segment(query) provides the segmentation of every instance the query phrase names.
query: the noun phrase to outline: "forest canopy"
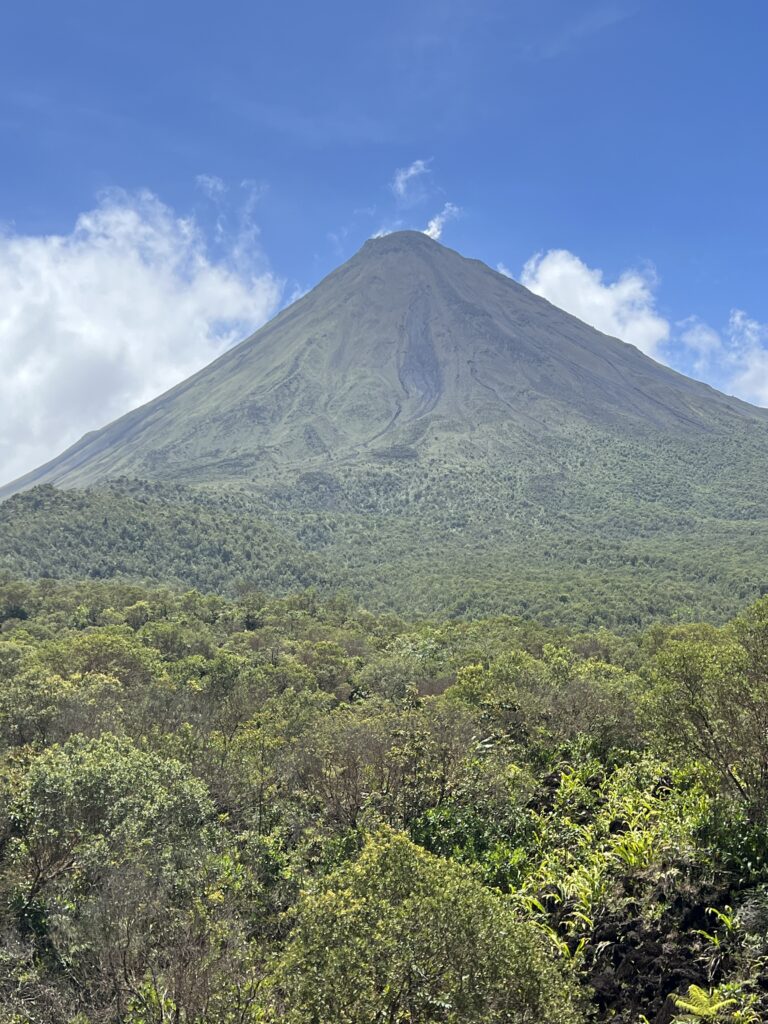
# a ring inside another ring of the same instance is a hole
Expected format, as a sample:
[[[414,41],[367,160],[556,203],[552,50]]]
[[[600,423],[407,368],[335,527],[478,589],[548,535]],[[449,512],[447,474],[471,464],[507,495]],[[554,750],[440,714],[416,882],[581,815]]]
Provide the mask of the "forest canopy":
[[[765,965],[768,954],[768,598],[725,625],[657,625],[631,635],[553,629],[514,617],[408,622],[391,613],[370,614],[345,597],[320,599],[314,590],[276,600],[251,591],[238,599],[129,584],[8,581],[0,587],[0,1021],[251,1022],[519,1022],[763,1020],[768,1012]]]

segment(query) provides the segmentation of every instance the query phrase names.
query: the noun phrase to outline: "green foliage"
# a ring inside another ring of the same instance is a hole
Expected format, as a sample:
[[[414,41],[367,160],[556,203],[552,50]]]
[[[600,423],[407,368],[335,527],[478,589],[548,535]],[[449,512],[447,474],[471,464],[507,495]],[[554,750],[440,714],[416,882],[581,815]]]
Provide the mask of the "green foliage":
[[[88,492],[61,492],[48,485],[0,504],[0,568],[28,577],[114,579],[159,582],[234,593],[242,583],[250,589],[267,588],[276,593],[339,581],[328,565],[275,524],[270,524],[263,505],[238,494],[213,495],[176,486],[125,482]],[[14,619],[19,609],[12,602],[0,611],[0,619]],[[132,610],[129,622],[133,629],[143,614],[141,608]]]
[[[688,990],[687,997],[675,996],[675,1003],[678,1009],[685,1011],[686,1015],[682,1020],[710,1020],[723,1019],[726,1010],[736,1004],[734,999],[722,999],[713,992],[708,992],[693,984]]]
[[[357,861],[329,875],[317,889],[306,893],[298,903],[289,940],[274,972],[273,1019],[297,1023],[330,1020],[361,1024],[377,1019],[397,1021],[415,1020],[453,1024],[545,1020],[551,1024],[580,1021],[569,984],[553,963],[535,929],[519,921],[503,899],[489,892],[459,867],[426,854],[403,837],[385,832],[368,840]]]
[[[314,585],[323,596],[346,589],[369,608],[409,615],[455,617],[511,614],[555,627],[632,629],[657,621],[726,620],[768,585],[760,570],[759,552],[768,550],[768,526],[758,510],[768,505],[762,462],[764,443],[753,437],[730,441],[657,439],[652,448],[638,441],[578,435],[573,452],[515,445],[514,455],[525,460],[512,471],[508,453],[497,453],[498,463],[457,453],[449,459],[428,456],[393,473],[389,467],[335,465],[333,502],[309,473],[289,487],[253,488],[243,484],[213,488],[134,480],[114,480],[84,491],[61,491],[44,485],[0,503],[0,569],[15,577],[144,581],[236,595],[248,588],[288,594]],[[542,492],[542,459],[553,459],[569,485]],[[724,507],[722,486],[729,474],[742,480]],[[0,616],[12,622],[23,608],[11,601]],[[132,629],[143,611],[131,613]]]
[[[681,630],[672,636],[656,657],[649,703],[659,739],[667,750],[675,750],[682,756],[694,755],[712,766],[724,786],[744,801],[751,815],[760,821],[768,818],[768,680],[763,652],[768,636],[768,625],[764,624],[768,600],[762,599],[746,618],[725,629],[699,631]]]
[[[360,609],[345,595],[323,601],[315,590],[274,599],[254,590],[237,599],[113,581],[0,583],[0,607],[13,610],[0,631],[0,1021],[261,1024],[270,1021],[507,1021],[591,1019],[626,1024],[672,1012],[672,997],[696,985],[709,1002],[690,995],[678,1012],[749,1024],[768,1017],[768,1001],[761,983],[768,967],[768,854],[761,775],[768,674],[767,607],[761,600],[727,626],[657,626],[636,635],[570,633],[508,617],[414,623]]]

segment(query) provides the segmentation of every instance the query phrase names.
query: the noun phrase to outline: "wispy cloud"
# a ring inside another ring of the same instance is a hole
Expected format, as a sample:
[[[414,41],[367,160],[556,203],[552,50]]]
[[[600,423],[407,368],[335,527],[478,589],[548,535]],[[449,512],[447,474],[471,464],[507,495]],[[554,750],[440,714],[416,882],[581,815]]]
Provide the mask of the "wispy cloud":
[[[676,324],[677,330],[677,339],[683,346],[695,355],[694,368],[698,373],[704,373],[709,368],[713,356],[722,351],[722,342],[719,333],[696,316],[689,316]]]
[[[733,309],[724,328],[720,331],[694,317],[682,322],[681,343],[694,352],[696,356],[695,368],[700,372],[715,373],[720,377],[720,386],[746,400],[762,405],[768,405],[768,324],[759,322],[740,309]]]
[[[733,367],[730,384],[736,394],[761,405],[768,405],[768,324],[759,322],[749,317],[743,310],[734,309],[731,313],[726,331],[728,358]]]
[[[428,161],[421,159],[417,159],[407,167],[397,169],[393,180],[391,184],[392,191],[398,199],[402,200],[410,198],[411,187],[413,182],[417,179],[430,173],[430,169],[428,165]]]
[[[423,229],[423,233],[435,240],[440,240],[445,225],[449,220],[454,219],[460,215],[461,211],[458,206],[450,202],[446,202],[442,210],[428,221],[427,227]]]
[[[282,289],[254,242],[255,230],[249,215],[246,234],[233,242],[231,251],[219,258],[212,257],[203,229],[193,218],[179,216],[148,191],[137,194],[114,191],[105,195],[94,209],[80,215],[70,234],[49,236],[24,235],[10,232],[0,235],[0,345],[4,358],[4,371],[0,378],[0,479],[3,483],[44,461],[84,434],[156,395],[192,373],[260,325],[277,309]]]
[[[402,229],[419,230],[436,240],[440,238],[446,223],[463,213],[459,206],[452,202],[444,202],[441,210],[430,219],[425,228],[418,228],[418,222],[414,223],[415,215],[412,208],[429,200],[433,201],[444,198],[445,192],[435,180],[430,160],[418,159],[406,167],[398,168],[389,184],[389,189],[396,200],[388,210],[375,207],[354,211],[371,216],[378,214],[378,227],[369,237],[378,238]],[[338,236],[338,231],[329,236],[334,245]]]
[[[768,406],[768,324],[762,324],[741,309],[732,309],[726,326],[720,334],[711,329],[713,336],[719,338],[719,344],[712,343],[711,358],[725,367],[728,375],[726,383],[728,390],[749,401],[753,401],[762,406]]]
[[[630,3],[625,0],[612,0],[606,3],[599,3],[580,11],[572,18],[565,21],[557,27],[548,39],[529,49],[529,55],[537,59],[547,60],[556,58],[574,49],[591,37],[623,22],[634,15],[638,7],[637,1]]]
[[[380,238],[399,230],[403,229],[404,225],[402,220],[392,220],[384,223],[369,237],[374,238]]]
[[[227,187],[222,179],[216,175],[202,174],[198,174],[195,180],[198,187],[207,197],[213,200],[218,200],[226,193]]]
[[[292,137],[305,146],[325,148],[333,144],[352,145],[372,143],[379,144],[393,141],[395,136],[393,126],[358,108],[352,103],[345,105],[338,103],[325,109],[301,109],[259,100],[234,98],[228,93],[217,98],[229,115],[236,104],[243,119],[281,135]]]

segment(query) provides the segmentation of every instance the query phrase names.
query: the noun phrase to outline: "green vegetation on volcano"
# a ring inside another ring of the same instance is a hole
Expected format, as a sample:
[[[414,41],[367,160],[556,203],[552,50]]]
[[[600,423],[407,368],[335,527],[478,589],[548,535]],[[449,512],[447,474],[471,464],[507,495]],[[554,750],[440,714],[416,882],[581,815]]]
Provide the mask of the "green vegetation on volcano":
[[[204,1024],[410,1021],[414,1024],[582,1024],[705,1021],[758,1024],[768,1016],[768,730],[768,598],[725,625],[655,626],[630,636],[552,628],[507,617],[412,624],[390,613],[374,615],[341,596],[323,602],[312,592],[274,600],[249,592],[237,599],[115,582],[49,582],[0,584],[0,1020],[5,1024]]]
[[[265,495],[120,480],[83,491],[35,487],[0,504],[0,570],[27,577],[132,579],[234,594],[245,588],[284,593],[313,586],[326,595],[343,589],[375,610],[393,609],[403,614],[465,616],[506,613],[573,627],[633,628],[658,619],[723,621],[767,588],[768,525],[760,498],[767,480],[750,476],[754,452],[734,444],[729,451],[718,444],[709,453],[710,469],[692,473],[681,486],[673,470],[657,478],[657,467],[642,460],[644,501],[613,489],[615,475],[632,451],[596,450],[579,492],[534,477],[517,485],[528,497],[512,507],[505,506],[505,480],[491,487],[472,466],[444,477],[441,467],[410,478],[403,494],[403,475],[380,466],[337,487],[325,475],[304,476],[294,487]],[[753,480],[741,494],[727,487],[728,473],[735,480]],[[670,461],[677,465],[683,456],[671,446]],[[477,496],[485,483],[485,506]]]

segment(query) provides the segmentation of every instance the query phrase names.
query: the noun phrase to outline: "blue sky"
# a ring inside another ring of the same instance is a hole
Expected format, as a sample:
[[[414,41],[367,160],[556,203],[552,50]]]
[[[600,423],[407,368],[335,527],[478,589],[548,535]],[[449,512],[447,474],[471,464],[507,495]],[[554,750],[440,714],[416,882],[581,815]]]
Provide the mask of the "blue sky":
[[[196,368],[352,254],[369,235],[400,226],[421,228],[446,211],[441,241],[511,273],[555,301],[680,369],[768,406],[768,210],[766,125],[768,8],[764,0],[645,2],[550,0],[416,0],[375,3],[103,2],[28,0],[3,6],[0,21],[0,343],[9,372],[0,388],[0,478],[16,474]]]

